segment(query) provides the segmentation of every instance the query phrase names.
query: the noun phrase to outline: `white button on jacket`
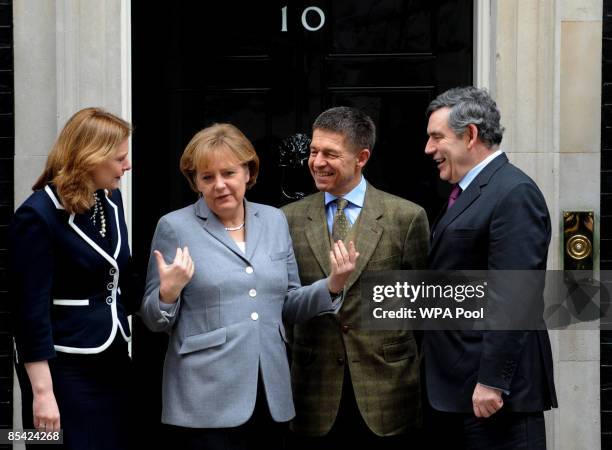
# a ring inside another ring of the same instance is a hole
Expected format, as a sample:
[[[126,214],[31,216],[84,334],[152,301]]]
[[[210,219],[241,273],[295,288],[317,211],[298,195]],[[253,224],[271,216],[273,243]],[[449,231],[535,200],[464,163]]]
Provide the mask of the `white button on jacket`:
[[[335,311],[325,279],[301,288],[287,222],[283,213],[275,208],[245,201],[246,225],[246,254],[239,248],[207,206],[203,198],[193,205],[161,217],[151,247],[160,251],[167,261],[171,261],[178,247],[188,246],[195,264],[195,274],[173,306],[159,305],[159,277],[155,257],[150,258],[144,301],[140,315],[151,330],[171,333],[164,366],[162,423],[193,428],[215,428],[234,427],[247,421],[253,412],[257,395],[258,376],[260,372],[272,419],[281,422],[288,421],[295,416],[283,323],[303,322],[322,313]],[[252,310],[257,299],[257,311]]]

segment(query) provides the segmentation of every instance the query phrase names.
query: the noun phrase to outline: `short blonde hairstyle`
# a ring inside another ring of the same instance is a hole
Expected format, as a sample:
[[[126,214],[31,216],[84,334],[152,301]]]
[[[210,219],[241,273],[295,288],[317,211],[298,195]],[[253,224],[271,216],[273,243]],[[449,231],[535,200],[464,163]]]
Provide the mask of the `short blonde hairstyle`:
[[[211,165],[212,161],[221,158],[225,158],[229,155],[234,158],[238,164],[247,166],[249,170],[249,179],[247,183],[247,189],[252,187],[256,182],[259,170],[259,159],[251,142],[237,127],[228,123],[216,123],[198,132],[187,145],[180,160],[180,169],[194,192],[199,192],[196,183],[197,169],[204,170]]]
[[[96,190],[93,178],[93,172],[102,163],[114,156],[118,146],[130,136],[132,129],[130,124],[118,117],[99,108],[91,107],[77,112],[68,120],[58,137],[47,158],[45,169],[33,186],[33,190],[43,189],[49,182],[54,184],[63,206],[70,213],[84,213],[93,205],[93,194]]]

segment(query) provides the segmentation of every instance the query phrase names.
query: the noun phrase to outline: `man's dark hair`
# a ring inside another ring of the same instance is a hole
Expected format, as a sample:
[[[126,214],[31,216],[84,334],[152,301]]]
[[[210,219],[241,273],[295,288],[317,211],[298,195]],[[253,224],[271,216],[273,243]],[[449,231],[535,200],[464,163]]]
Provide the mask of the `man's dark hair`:
[[[448,124],[457,136],[462,136],[469,124],[474,124],[478,129],[478,136],[489,148],[501,143],[504,130],[500,123],[500,113],[495,102],[486,90],[470,86],[450,89],[441,94],[430,103],[427,109],[427,117],[437,110],[446,107],[450,108]]]
[[[376,140],[376,128],[372,119],[365,113],[355,108],[349,107],[342,106],[329,109],[320,114],[313,123],[312,130],[319,129],[339,133],[345,136],[349,144],[355,149],[359,150],[366,148],[372,151]]]

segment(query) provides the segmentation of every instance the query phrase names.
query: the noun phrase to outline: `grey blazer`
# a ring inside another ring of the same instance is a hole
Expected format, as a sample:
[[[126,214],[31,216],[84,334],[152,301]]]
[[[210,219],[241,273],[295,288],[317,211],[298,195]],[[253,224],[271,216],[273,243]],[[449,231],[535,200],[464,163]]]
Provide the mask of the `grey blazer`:
[[[286,349],[286,339],[283,320],[289,323],[303,322],[321,313],[337,311],[339,305],[332,303],[325,278],[309,286],[301,287],[287,222],[282,212],[275,208],[245,201],[246,217],[246,255],[241,251],[203,200],[199,199],[195,204],[168,214],[159,219],[151,247],[160,251],[168,263],[173,260],[177,247],[188,246],[195,265],[195,274],[175,305],[160,304],[158,271],[155,257],[151,254],[141,315],[146,325],[153,331],[167,331],[170,337],[164,365],[162,394],[163,402],[162,421],[167,424],[196,428],[214,428],[233,427],[246,423],[255,407],[259,372],[262,379],[271,415],[275,421],[288,421],[295,416]]]

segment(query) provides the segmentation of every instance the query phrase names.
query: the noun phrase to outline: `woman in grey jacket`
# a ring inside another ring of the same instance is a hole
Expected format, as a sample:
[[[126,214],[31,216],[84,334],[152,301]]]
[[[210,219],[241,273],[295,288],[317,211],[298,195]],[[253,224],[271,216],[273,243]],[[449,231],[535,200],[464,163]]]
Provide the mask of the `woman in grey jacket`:
[[[276,208],[246,201],[244,197],[246,190],[254,184],[258,173],[258,158],[249,140],[235,127],[229,124],[216,124],[197,133],[187,146],[181,158],[181,169],[193,190],[201,195],[195,204],[168,214],[160,219],[153,240],[144,301],[140,314],[150,330],[170,332],[170,339],[164,365],[162,422],[173,425],[182,448],[275,448],[280,447],[282,432],[279,423],[287,422],[295,416],[285,344],[287,340],[283,324],[305,321],[319,314],[336,312],[341,303],[343,286],[354,267],[358,255],[352,242],[346,248],[340,240],[334,244],[330,257],[330,276],[309,286],[301,287],[287,222],[282,212]],[[322,229],[322,240],[328,234]]]

